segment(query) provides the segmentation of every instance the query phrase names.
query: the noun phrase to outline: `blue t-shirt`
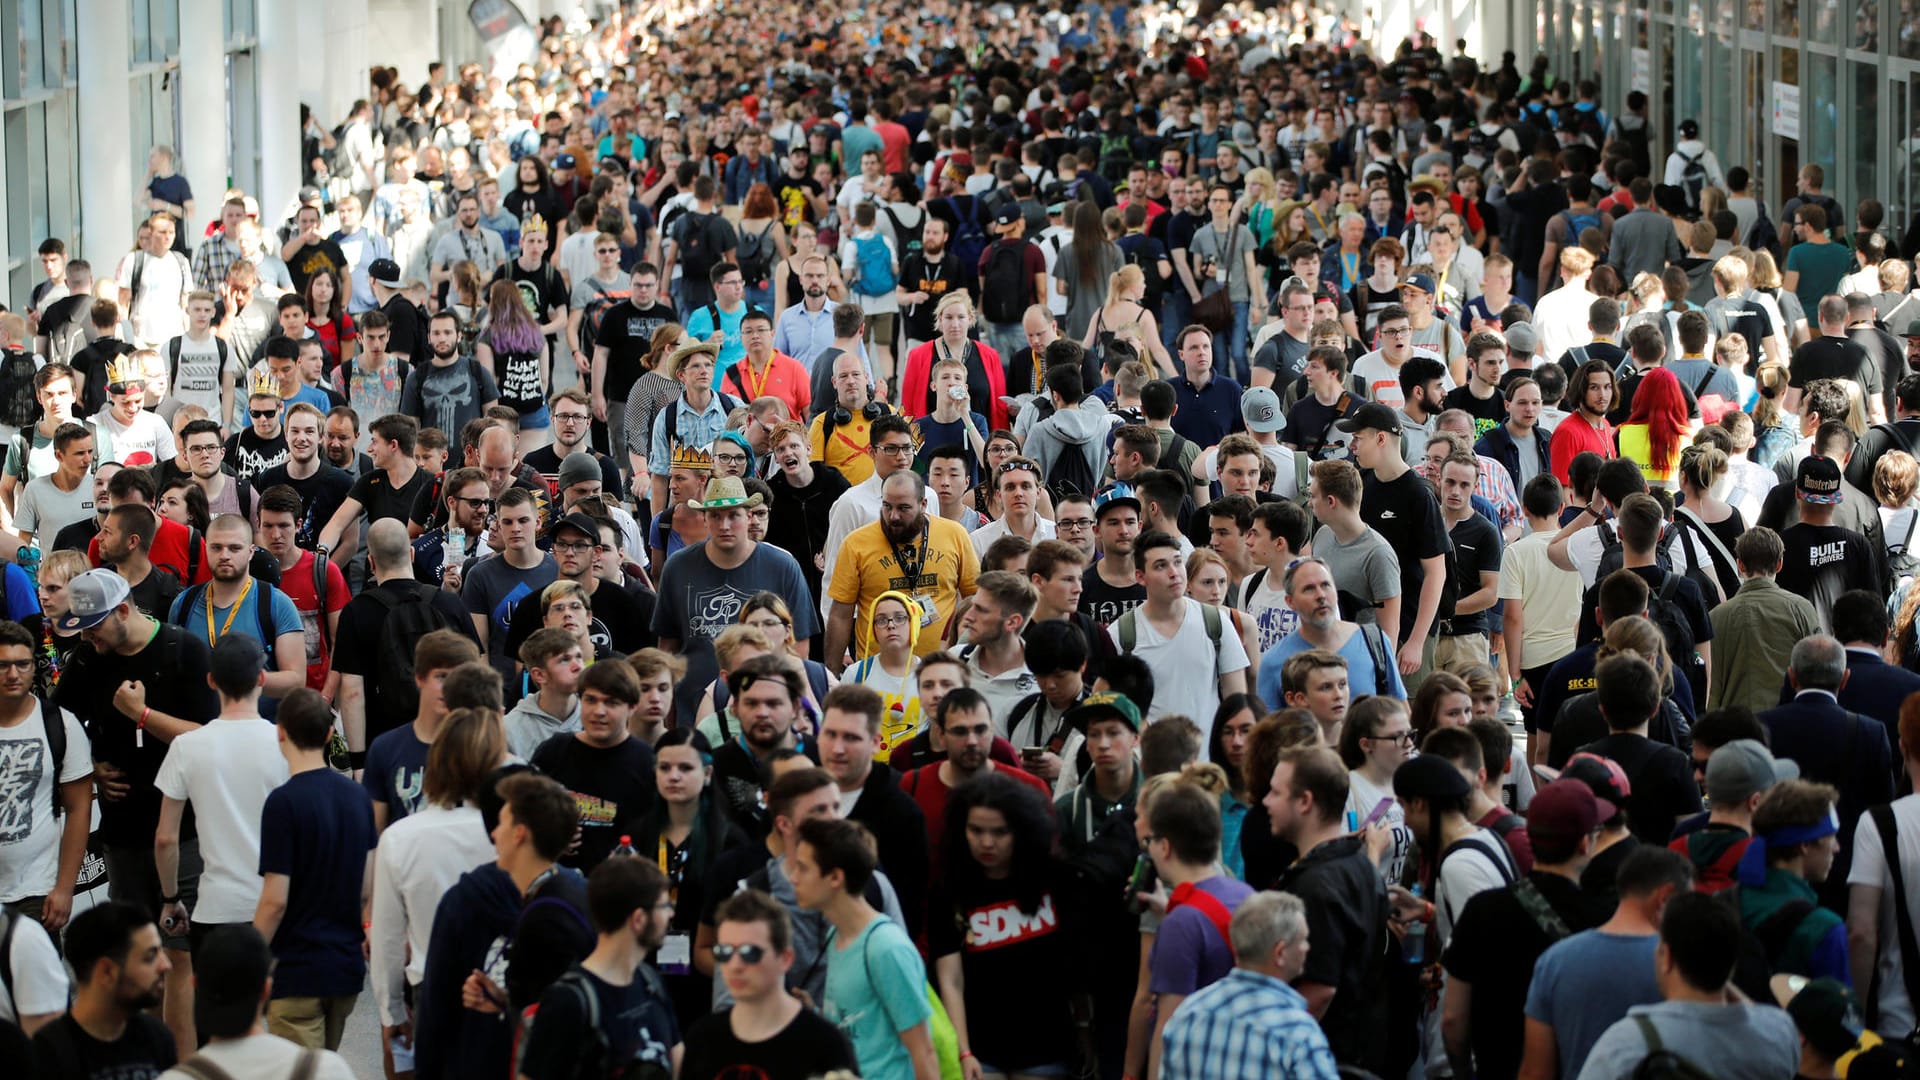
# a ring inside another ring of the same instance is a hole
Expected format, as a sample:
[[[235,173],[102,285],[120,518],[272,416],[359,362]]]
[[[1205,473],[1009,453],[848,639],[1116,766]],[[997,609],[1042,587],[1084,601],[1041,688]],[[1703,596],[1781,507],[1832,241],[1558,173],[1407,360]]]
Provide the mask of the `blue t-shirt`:
[[[1658,935],[1619,935],[1594,929],[1580,932],[1553,945],[1536,961],[1525,1005],[1525,1016],[1553,1027],[1562,1077],[1577,1077],[1592,1047],[1608,1027],[1625,1016],[1630,1007],[1664,1000],[1654,977],[1654,956]],[[1595,972],[1610,972],[1609,978],[1594,978]]]
[[[283,874],[290,878],[287,908],[271,944],[277,964],[273,980],[273,998],[352,995],[359,992],[366,974],[362,945],[361,893],[367,855],[377,844],[370,802],[358,784],[328,768],[301,771],[268,795],[262,810],[260,872]]]
[[[30,616],[42,613],[34,582],[23,569],[11,562],[4,565],[4,587],[6,602],[6,619],[20,623]]]
[[[263,620],[258,606],[261,595],[270,591],[272,596],[264,624],[272,630],[272,637],[261,641],[267,653],[267,671],[275,670],[274,642],[281,634],[300,634],[304,643],[304,624],[293,601],[286,592],[257,579],[239,602],[237,611],[231,606],[213,608],[215,639],[230,631],[260,638]],[[208,604],[207,589],[182,591],[174,600],[167,621],[181,627],[193,636],[204,639],[208,637]],[[261,716],[272,721],[277,711],[277,699],[262,697],[260,704]],[[185,607],[190,595],[196,601],[189,610]],[[305,656],[303,643],[300,663],[304,666]]]
[[[741,323],[751,306],[743,302],[737,311],[730,313],[719,308],[717,304],[700,307],[689,314],[685,324],[688,339],[703,342],[715,331],[714,314],[718,310],[723,343],[715,364],[712,386],[715,391],[720,390],[725,372],[745,356],[744,341],[741,332]]]
[[[410,721],[376,737],[369,747],[361,782],[373,802],[387,806],[389,824],[418,811],[424,800],[424,772],[430,746],[418,738]]]
[[[930,415],[913,420],[912,425],[916,443],[920,448],[914,463],[915,470],[924,476],[928,467],[930,453],[935,449],[956,444],[966,450],[970,483],[978,483],[980,469],[978,461],[967,434],[966,424],[959,419],[949,422],[939,422]],[[991,430],[986,418],[977,413],[971,413],[971,419],[975,429],[984,439]]]
[[[1280,691],[1282,667],[1290,657],[1315,647],[1297,632],[1289,634],[1267,650],[1260,660],[1257,682],[1258,695],[1270,711],[1284,708]],[[1347,663],[1349,688],[1352,695],[1375,694],[1378,686],[1375,667],[1365,638],[1366,626],[1349,637],[1337,652]],[[1394,659],[1395,648],[1389,639],[1375,636],[1374,643],[1388,660],[1387,678],[1390,697],[1406,700],[1405,686]]]
[[[911,1080],[915,1070],[899,1035],[931,1018],[926,969],[918,951],[903,930],[889,918],[880,915],[843,949],[837,948],[837,931],[829,931],[826,948],[828,962],[822,1015],[840,1027],[852,1041],[859,1064],[859,1074],[867,1080]]]
[[[1149,961],[1151,976],[1149,988],[1152,993],[1189,995],[1225,976],[1235,965],[1232,951],[1227,940],[1199,907],[1190,903],[1169,911],[1155,936]],[[1254,892],[1248,885],[1224,876],[1216,876],[1196,883],[1196,890],[1213,896],[1230,911]]]

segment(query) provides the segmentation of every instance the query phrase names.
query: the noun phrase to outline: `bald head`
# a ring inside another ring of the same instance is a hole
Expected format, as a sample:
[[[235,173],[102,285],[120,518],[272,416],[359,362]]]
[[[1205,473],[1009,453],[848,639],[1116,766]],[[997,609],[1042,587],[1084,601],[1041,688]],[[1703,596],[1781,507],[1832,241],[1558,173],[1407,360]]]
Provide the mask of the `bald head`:
[[[369,558],[377,574],[385,576],[412,576],[412,551],[406,527],[399,519],[387,518],[374,523],[368,528],[366,540]]]

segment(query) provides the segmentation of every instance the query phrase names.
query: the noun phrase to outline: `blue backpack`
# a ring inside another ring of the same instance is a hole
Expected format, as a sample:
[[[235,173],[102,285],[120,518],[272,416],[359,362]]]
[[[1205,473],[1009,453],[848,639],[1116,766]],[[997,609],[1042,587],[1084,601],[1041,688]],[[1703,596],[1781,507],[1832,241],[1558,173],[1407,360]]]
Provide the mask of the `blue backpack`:
[[[883,237],[876,233],[854,237],[857,259],[857,276],[853,284],[854,291],[862,296],[881,297],[893,294],[897,284],[897,278],[894,272],[892,256]]]
[[[1596,209],[1576,213],[1570,209],[1563,212],[1567,220],[1568,232],[1565,242],[1566,247],[1578,246],[1581,234],[1588,228],[1599,228],[1601,224],[1600,214]]]

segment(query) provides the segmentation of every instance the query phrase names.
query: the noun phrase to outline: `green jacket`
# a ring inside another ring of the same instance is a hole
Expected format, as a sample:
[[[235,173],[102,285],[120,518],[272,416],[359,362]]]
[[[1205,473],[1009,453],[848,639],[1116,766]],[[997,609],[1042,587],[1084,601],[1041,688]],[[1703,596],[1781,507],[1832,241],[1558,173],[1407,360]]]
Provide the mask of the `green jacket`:
[[[1770,576],[1745,579],[1734,595],[1715,607],[1708,615],[1713,628],[1713,675],[1706,704],[1707,710],[1743,705],[1757,713],[1779,704],[1791,650],[1800,639],[1823,632],[1811,602],[1778,586]]]
[[[1816,906],[1802,917],[1787,939],[1784,948],[1770,963],[1770,972],[1797,974],[1811,977],[1832,976],[1850,985],[1851,979],[1847,958],[1844,920],[1834,912]],[[1817,905],[1818,899],[1813,887],[1803,877],[1775,867],[1768,867],[1763,885],[1743,885],[1740,890],[1739,905],[1743,926],[1750,932],[1757,932],[1766,919],[1788,902],[1797,900]]]

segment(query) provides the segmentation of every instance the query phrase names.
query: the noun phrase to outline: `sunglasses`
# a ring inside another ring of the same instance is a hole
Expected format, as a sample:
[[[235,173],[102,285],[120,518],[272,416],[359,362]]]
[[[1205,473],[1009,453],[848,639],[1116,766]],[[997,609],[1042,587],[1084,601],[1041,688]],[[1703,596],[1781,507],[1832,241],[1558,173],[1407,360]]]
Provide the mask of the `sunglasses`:
[[[713,956],[717,964],[725,964],[737,955],[747,965],[758,965],[770,954],[767,948],[756,944],[738,945],[717,944],[712,947]]]
[[[251,417],[257,419],[268,419],[276,417],[280,414],[278,409],[270,409],[266,410],[249,410]]]

